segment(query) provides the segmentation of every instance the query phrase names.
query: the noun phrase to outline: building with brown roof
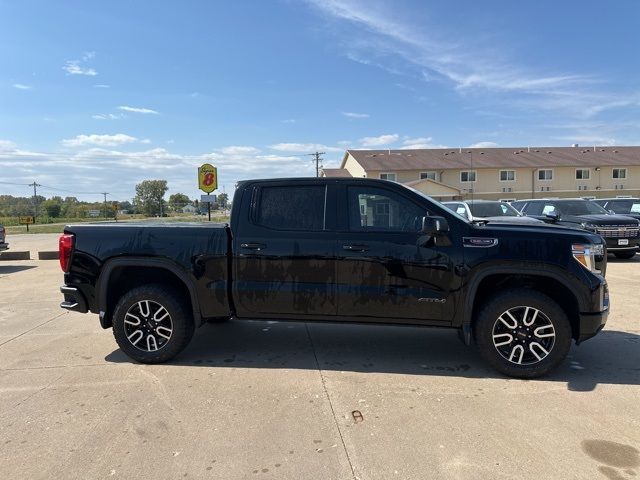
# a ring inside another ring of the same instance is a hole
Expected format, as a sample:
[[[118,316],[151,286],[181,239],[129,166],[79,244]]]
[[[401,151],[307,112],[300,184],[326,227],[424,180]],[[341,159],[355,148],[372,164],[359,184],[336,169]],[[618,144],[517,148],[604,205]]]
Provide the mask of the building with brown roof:
[[[634,146],[574,147],[467,148],[403,150],[347,150],[339,169],[323,169],[323,175],[329,177],[362,177],[386,179],[406,184],[440,200],[468,198],[472,195],[480,199],[510,199],[557,197],[619,197],[640,195],[640,147]]]

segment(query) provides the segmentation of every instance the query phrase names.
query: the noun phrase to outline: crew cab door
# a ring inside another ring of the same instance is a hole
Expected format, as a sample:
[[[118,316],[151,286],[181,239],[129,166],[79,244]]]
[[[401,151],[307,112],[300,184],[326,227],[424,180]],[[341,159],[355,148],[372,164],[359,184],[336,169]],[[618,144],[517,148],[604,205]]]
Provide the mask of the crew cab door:
[[[338,226],[338,313],[340,317],[361,317],[365,320],[403,323],[424,320],[450,322],[456,309],[453,293],[458,287],[459,278],[454,275],[453,252],[461,247],[452,245],[450,235],[431,239],[419,233],[423,216],[435,215],[422,204],[394,189],[355,183],[340,186]]]
[[[335,240],[335,201],[332,195],[334,185],[313,181],[307,184],[301,183],[267,182],[250,185],[242,197],[242,203],[233,233],[233,298],[237,315],[242,317],[297,318],[308,316],[332,316],[337,314]]]

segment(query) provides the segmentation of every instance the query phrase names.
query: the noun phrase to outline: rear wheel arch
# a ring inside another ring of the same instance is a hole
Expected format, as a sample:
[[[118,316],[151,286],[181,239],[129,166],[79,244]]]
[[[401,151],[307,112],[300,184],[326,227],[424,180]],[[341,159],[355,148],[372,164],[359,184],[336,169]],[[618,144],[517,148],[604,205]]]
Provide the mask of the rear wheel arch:
[[[178,266],[169,260],[149,258],[117,258],[106,262],[102,269],[96,288],[98,309],[100,313],[100,322],[104,329],[112,326],[112,317],[116,305],[120,298],[129,291],[137,287],[149,284],[156,284],[167,285],[180,294],[192,312],[194,326],[199,326],[202,322],[198,300],[194,285],[185,272]]]

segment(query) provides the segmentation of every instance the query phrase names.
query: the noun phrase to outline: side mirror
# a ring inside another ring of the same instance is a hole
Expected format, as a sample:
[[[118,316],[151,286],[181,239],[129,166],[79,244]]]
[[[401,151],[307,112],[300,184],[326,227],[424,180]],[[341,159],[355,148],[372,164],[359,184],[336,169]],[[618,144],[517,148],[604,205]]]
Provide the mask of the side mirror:
[[[560,214],[556,212],[550,212],[546,214],[545,215],[545,216],[555,222],[559,221],[560,219]]]
[[[447,221],[444,217],[436,216],[426,216],[422,218],[422,222],[421,233],[425,235],[431,236],[435,236],[443,234],[449,232],[449,226]]]

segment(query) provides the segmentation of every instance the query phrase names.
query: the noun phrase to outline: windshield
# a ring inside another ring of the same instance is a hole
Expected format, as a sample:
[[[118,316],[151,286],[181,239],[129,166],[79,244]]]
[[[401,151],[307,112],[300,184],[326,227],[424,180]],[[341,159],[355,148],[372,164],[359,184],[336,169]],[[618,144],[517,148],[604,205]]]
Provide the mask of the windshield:
[[[573,201],[567,201],[558,203],[557,207],[562,214],[575,215],[584,215],[607,214],[609,213],[601,206],[593,202],[585,200],[577,200]]]
[[[520,216],[517,210],[504,202],[486,203],[469,203],[468,205],[472,213],[473,217],[495,217],[502,216],[515,217]]]
[[[619,214],[640,213],[640,201],[636,200],[617,200],[609,203],[608,208]]]

